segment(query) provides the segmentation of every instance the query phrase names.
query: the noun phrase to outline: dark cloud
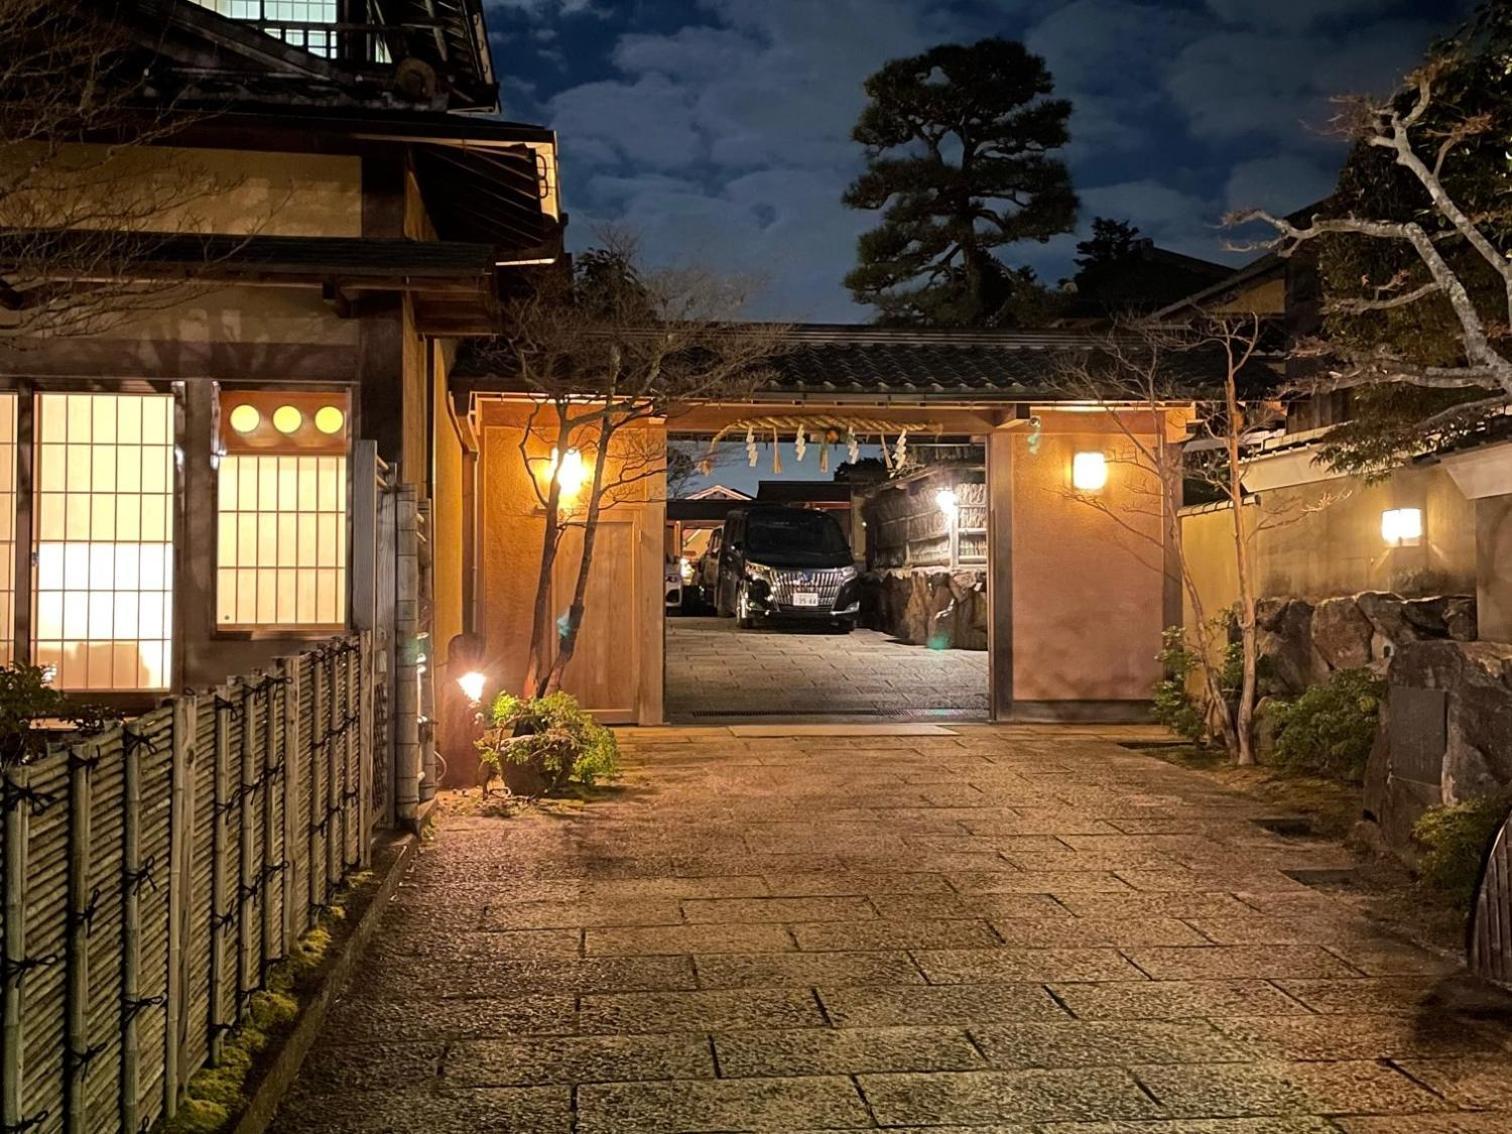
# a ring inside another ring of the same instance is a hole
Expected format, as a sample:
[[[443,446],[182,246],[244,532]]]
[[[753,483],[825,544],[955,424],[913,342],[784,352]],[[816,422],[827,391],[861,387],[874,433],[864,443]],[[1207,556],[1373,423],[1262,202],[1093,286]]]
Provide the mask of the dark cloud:
[[[569,67],[565,77],[538,65],[508,80],[521,105],[511,113],[538,115],[561,131],[564,185],[577,245],[591,241],[594,226],[614,220],[640,231],[650,255],[767,279],[761,316],[821,320],[863,319],[840,284],[854,259],[854,240],[876,217],[843,209],[838,196],[861,165],[849,133],[862,104],[861,81],[888,59],[994,33],[1020,37],[1045,57],[1074,110],[1068,160],[1082,197],[1084,226],[1095,214],[1129,218],[1163,245],[1196,255],[1227,258],[1218,226],[1224,211],[1247,203],[1292,209],[1328,191],[1343,147],[1324,132],[1335,93],[1386,89],[1455,18],[1459,0],[863,0],[491,0],[522,31],[554,30]],[[1011,252],[1053,281],[1069,273],[1075,236]],[[501,60],[542,50],[524,35],[502,41]]]

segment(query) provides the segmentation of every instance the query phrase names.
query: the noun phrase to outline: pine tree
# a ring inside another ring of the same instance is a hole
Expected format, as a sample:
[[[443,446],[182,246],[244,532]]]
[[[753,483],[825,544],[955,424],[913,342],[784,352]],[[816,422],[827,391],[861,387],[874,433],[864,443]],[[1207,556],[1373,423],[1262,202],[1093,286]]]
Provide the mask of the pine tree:
[[[1044,317],[1050,300],[1030,268],[1005,265],[995,250],[1022,240],[1043,241],[1072,229],[1078,206],[1065,163],[1052,154],[1068,142],[1069,100],[1050,98],[1054,82],[1043,60],[1016,42],[993,37],[968,46],[944,44],[919,56],[891,61],[865,82],[868,103],[852,134],[867,149],[868,169],[848,188],[843,201],[853,208],[883,211],[882,223],[859,240],[859,264],[845,279],[856,300],[875,307],[884,323],[977,326],[1020,326]]]

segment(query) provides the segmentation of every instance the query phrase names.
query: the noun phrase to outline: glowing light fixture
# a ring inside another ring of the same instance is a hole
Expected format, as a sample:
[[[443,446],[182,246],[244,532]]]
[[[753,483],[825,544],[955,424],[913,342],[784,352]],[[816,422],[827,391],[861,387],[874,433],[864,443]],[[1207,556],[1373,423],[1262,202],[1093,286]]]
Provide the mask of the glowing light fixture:
[[[1078,452],[1074,454],[1072,466],[1072,484],[1077,491],[1094,492],[1103,488],[1107,484],[1108,474],[1106,454],[1100,452]]]
[[[577,496],[587,478],[587,469],[580,450],[570,447],[566,452],[565,457],[560,459],[560,472],[558,473],[559,456],[557,450],[553,448],[547,475],[557,475],[563,496],[568,498]]]
[[[1386,544],[1391,547],[1403,547],[1416,546],[1420,544],[1423,532],[1422,510],[1415,508],[1401,508],[1383,511],[1381,518],[1381,535]]]
[[[333,435],[339,433],[345,425],[345,415],[339,407],[327,405],[317,410],[314,416],[314,424],[321,433],[328,435]]]
[[[303,424],[304,416],[300,410],[293,406],[287,404],[278,407],[273,414],[272,420],[275,428],[280,432],[287,435],[296,432]]]
[[[953,489],[943,488],[936,493],[936,502],[941,512],[949,518],[954,519],[958,513],[959,503],[957,495]]]
[[[486,683],[486,675],[478,671],[469,671],[458,678],[457,682],[459,687],[470,703],[476,705],[481,701]]]
[[[261,413],[255,406],[248,404],[239,404],[231,411],[229,421],[233,430],[240,434],[247,434],[253,432],[260,426],[262,419]]]

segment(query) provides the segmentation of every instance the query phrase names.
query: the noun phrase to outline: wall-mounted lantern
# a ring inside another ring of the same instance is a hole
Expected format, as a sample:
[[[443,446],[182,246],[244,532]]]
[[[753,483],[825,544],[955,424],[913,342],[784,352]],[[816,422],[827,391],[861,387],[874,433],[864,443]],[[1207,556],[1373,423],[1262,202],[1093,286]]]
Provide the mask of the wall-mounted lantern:
[[[948,519],[954,520],[958,514],[959,504],[957,495],[953,489],[943,488],[937,492],[935,497],[938,508]]]
[[[1390,547],[1410,547],[1420,545],[1423,532],[1423,520],[1421,508],[1397,508],[1383,511],[1381,515],[1381,534],[1384,541]]]
[[[561,466],[558,480],[563,498],[570,499],[577,496],[587,478],[587,466],[579,449],[569,447],[564,458],[559,461]],[[557,449],[553,448],[548,468],[548,483],[551,476],[557,473],[559,458]]]
[[[1074,453],[1072,465],[1072,485],[1075,490],[1085,492],[1096,492],[1105,487],[1108,477],[1107,458],[1103,452],[1088,451]]]
[[[457,679],[457,684],[472,707],[479,706],[483,696],[487,680],[486,675],[481,672],[475,670],[465,673]]]

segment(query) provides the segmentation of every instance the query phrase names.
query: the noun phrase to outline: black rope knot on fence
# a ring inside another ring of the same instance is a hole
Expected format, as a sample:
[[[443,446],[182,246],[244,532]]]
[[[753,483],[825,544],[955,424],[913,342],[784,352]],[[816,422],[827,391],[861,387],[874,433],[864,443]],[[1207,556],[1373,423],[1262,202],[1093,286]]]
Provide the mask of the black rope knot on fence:
[[[105,1050],[105,1045],[99,1044],[87,1047],[82,1050],[77,1050],[71,1047],[65,1048],[63,1055],[66,1070],[71,1075],[77,1077],[87,1072],[88,1066]]]
[[[150,886],[155,893],[158,888],[154,872],[156,865],[155,856],[148,856],[137,870],[123,870],[123,878],[127,887],[139,895],[144,885]]]
[[[44,1123],[50,1116],[50,1111],[45,1109],[16,1123],[0,1125],[0,1134],[22,1134]]]
[[[103,753],[97,748],[92,748],[93,755],[86,756],[79,754],[78,750],[70,749],[68,757],[68,766],[71,770],[75,769],[87,771],[91,771],[98,766],[103,758]]]
[[[57,796],[33,787],[14,783],[6,777],[0,784],[0,804],[6,812],[14,810],[22,803],[30,805],[32,816],[40,815],[57,801]]]
[[[59,959],[54,953],[30,957],[16,959],[6,958],[0,961],[0,984],[7,988],[20,988],[29,972],[36,969],[49,967],[57,963]]]
[[[135,999],[122,999],[124,1018],[130,1020],[149,1008],[166,1006],[167,1000],[166,995],[155,996]]]
[[[127,756],[133,756],[140,748],[146,748],[147,752],[153,756],[161,751],[159,743],[143,733],[136,732],[128,727],[123,727],[121,731],[123,750]]]
[[[65,925],[69,930],[80,929],[86,938],[91,934],[101,895],[100,887],[93,887],[87,901],[81,908],[68,910],[65,915]]]

